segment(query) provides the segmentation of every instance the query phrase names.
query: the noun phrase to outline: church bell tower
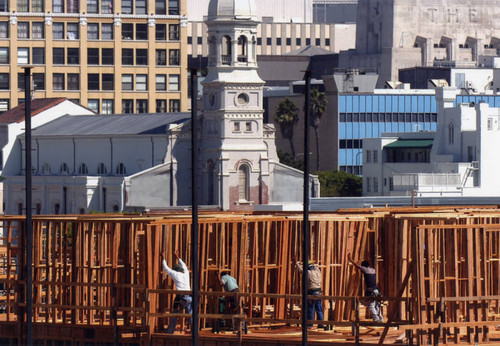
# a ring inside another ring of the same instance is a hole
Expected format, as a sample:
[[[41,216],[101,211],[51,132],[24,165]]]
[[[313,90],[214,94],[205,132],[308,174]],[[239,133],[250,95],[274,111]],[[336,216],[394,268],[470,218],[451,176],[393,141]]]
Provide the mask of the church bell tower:
[[[202,195],[206,204],[218,204],[225,210],[251,210],[254,204],[268,204],[269,171],[268,147],[264,137],[270,132],[265,130],[263,120],[263,89],[264,81],[258,76],[257,67],[256,41],[258,20],[254,0],[210,0],[207,19],[209,51],[208,73],[203,82],[203,112],[201,124],[201,152],[204,181]]]

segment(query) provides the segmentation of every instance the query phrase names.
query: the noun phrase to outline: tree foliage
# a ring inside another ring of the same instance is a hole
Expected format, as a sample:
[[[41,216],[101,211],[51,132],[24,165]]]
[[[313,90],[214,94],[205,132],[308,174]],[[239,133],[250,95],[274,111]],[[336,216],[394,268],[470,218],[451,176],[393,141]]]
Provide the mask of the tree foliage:
[[[295,148],[293,143],[294,127],[297,123],[299,121],[299,117],[298,113],[299,109],[289,97],[284,97],[280,102],[277,107],[275,115],[275,122],[279,124],[282,136],[289,140],[291,150],[293,158],[297,157],[296,156]]]
[[[304,170],[304,162],[301,160],[296,160],[290,153],[284,152],[278,149],[277,152],[280,163],[287,165],[287,166],[295,168],[300,170]]]
[[[324,92],[320,92],[318,88],[312,88],[310,95],[310,124],[315,130],[316,145],[317,165],[316,170],[319,171],[320,169],[320,145],[319,126],[323,115],[326,109],[327,103],[326,97]]]
[[[317,172],[321,187],[320,194],[321,197],[341,197],[362,196],[362,178],[344,171],[321,171]]]

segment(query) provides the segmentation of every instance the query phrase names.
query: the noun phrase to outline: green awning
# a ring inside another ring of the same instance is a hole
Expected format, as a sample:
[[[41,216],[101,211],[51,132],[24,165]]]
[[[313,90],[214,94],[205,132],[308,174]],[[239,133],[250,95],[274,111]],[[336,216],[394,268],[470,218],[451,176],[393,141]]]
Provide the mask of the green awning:
[[[401,139],[384,146],[384,148],[431,148],[433,143],[433,139],[417,140],[411,140]]]

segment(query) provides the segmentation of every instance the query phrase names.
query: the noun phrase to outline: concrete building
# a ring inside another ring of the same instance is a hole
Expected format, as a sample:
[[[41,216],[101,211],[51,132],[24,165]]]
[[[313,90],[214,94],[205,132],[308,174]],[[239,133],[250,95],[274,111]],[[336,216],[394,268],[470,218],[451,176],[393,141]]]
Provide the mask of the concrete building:
[[[0,1],[0,109],[6,110],[17,106],[24,97],[23,67],[31,65],[35,98],[65,97],[102,114],[129,113],[174,112],[187,111],[187,55],[186,2],[179,0],[132,1],[128,0],[73,0],[69,1],[53,0],[49,1]]]
[[[498,196],[500,192],[500,184],[497,177],[498,161],[497,149],[500,145],[500,109],[492,107],[488,100],[476,102],[460,102],[457,98],[458,90],[449,88],[437,89],[437,98],[439,106],[438,123],[436,132],[405,134],[385,134],[380,138],[365,139],[364,160],[363,194],[367,196],[384,195],[404,196],[413,193],[417,196]]]
[[[146,209],[185,206],[191,204],[191,122],[187,113],[148,115],[122,115],[63,117],[35,129],[32,134],[36,150],[33,154],[38,169],[34,178],[35,204],[41,213],[73,213],[95,211],[120,211],[137,208]],[[252,210],[256,204],[287,203],[300,203],[302,199],[303,173],[279,163],[276,150],[274,126],[263,123],[263,83],[257,72],[255,36],[258,23],[255,10],[249,5],[251,1],[239,1],[235,7],[233,0],[211,0],[207,22],[212,43],[208,72],[203,84],[203,112],[200,116],[198,170],[200,204],[218,207],[224,210]],[[23,175],[19,173],[7,177],[5,198],[9,213],[20,213],[24,204]],[[311,196],[319,196],[319,184],[316,176],[310,176]],[[24,141],[19,137],[22,146]]]
[[[420,66],[433,66],[452,65],[458,67],[469,67],[481,65],[482,56],[498,56],[498,48],[500,48],[500,25],[498,20],[500,13],[497,1],[491,0],[478,0],[471,2],[465,2],[458,0],[450,0],[435,2],[424,0],[391,0],[387,1],[373,0],[359,0],[357,14],[356,49],[341,54],[340,68],[367,68],[376,70],[380,75],[379,87],[387,81],[397,81],[399,69]]]

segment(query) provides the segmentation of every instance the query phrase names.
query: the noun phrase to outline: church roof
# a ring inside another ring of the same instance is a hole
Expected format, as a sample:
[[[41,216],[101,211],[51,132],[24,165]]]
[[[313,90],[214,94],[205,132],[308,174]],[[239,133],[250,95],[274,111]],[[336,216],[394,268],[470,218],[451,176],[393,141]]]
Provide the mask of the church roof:
[[[254,0],[210,0],[208,11],[208,21],[219,19],[250,19],[257,20],[257,11]]]
[[[312,56],[321,55],[334,54],[334,52],[318,47],[313,46],[309,45],[302,48],[291,51],[283,55],[294,56]]]
[[[42,112],[63,102],[67,99],[65,98],[45,98],[43,99],[35,99],[31,101],[31,117],[32,117]],[[25,120],[25,103],[21,103],[20,105],[0,114],[0,123],[6,123],[8,124],[21,122]]]
[[[98,136],[121,135],[160,134],[165,134],[170,124],[184,122],[192,117],[190,113],[161,113],[159,114],[119,115],[92,115],[64,116],[39,127],[32,131],[32,136]]]

